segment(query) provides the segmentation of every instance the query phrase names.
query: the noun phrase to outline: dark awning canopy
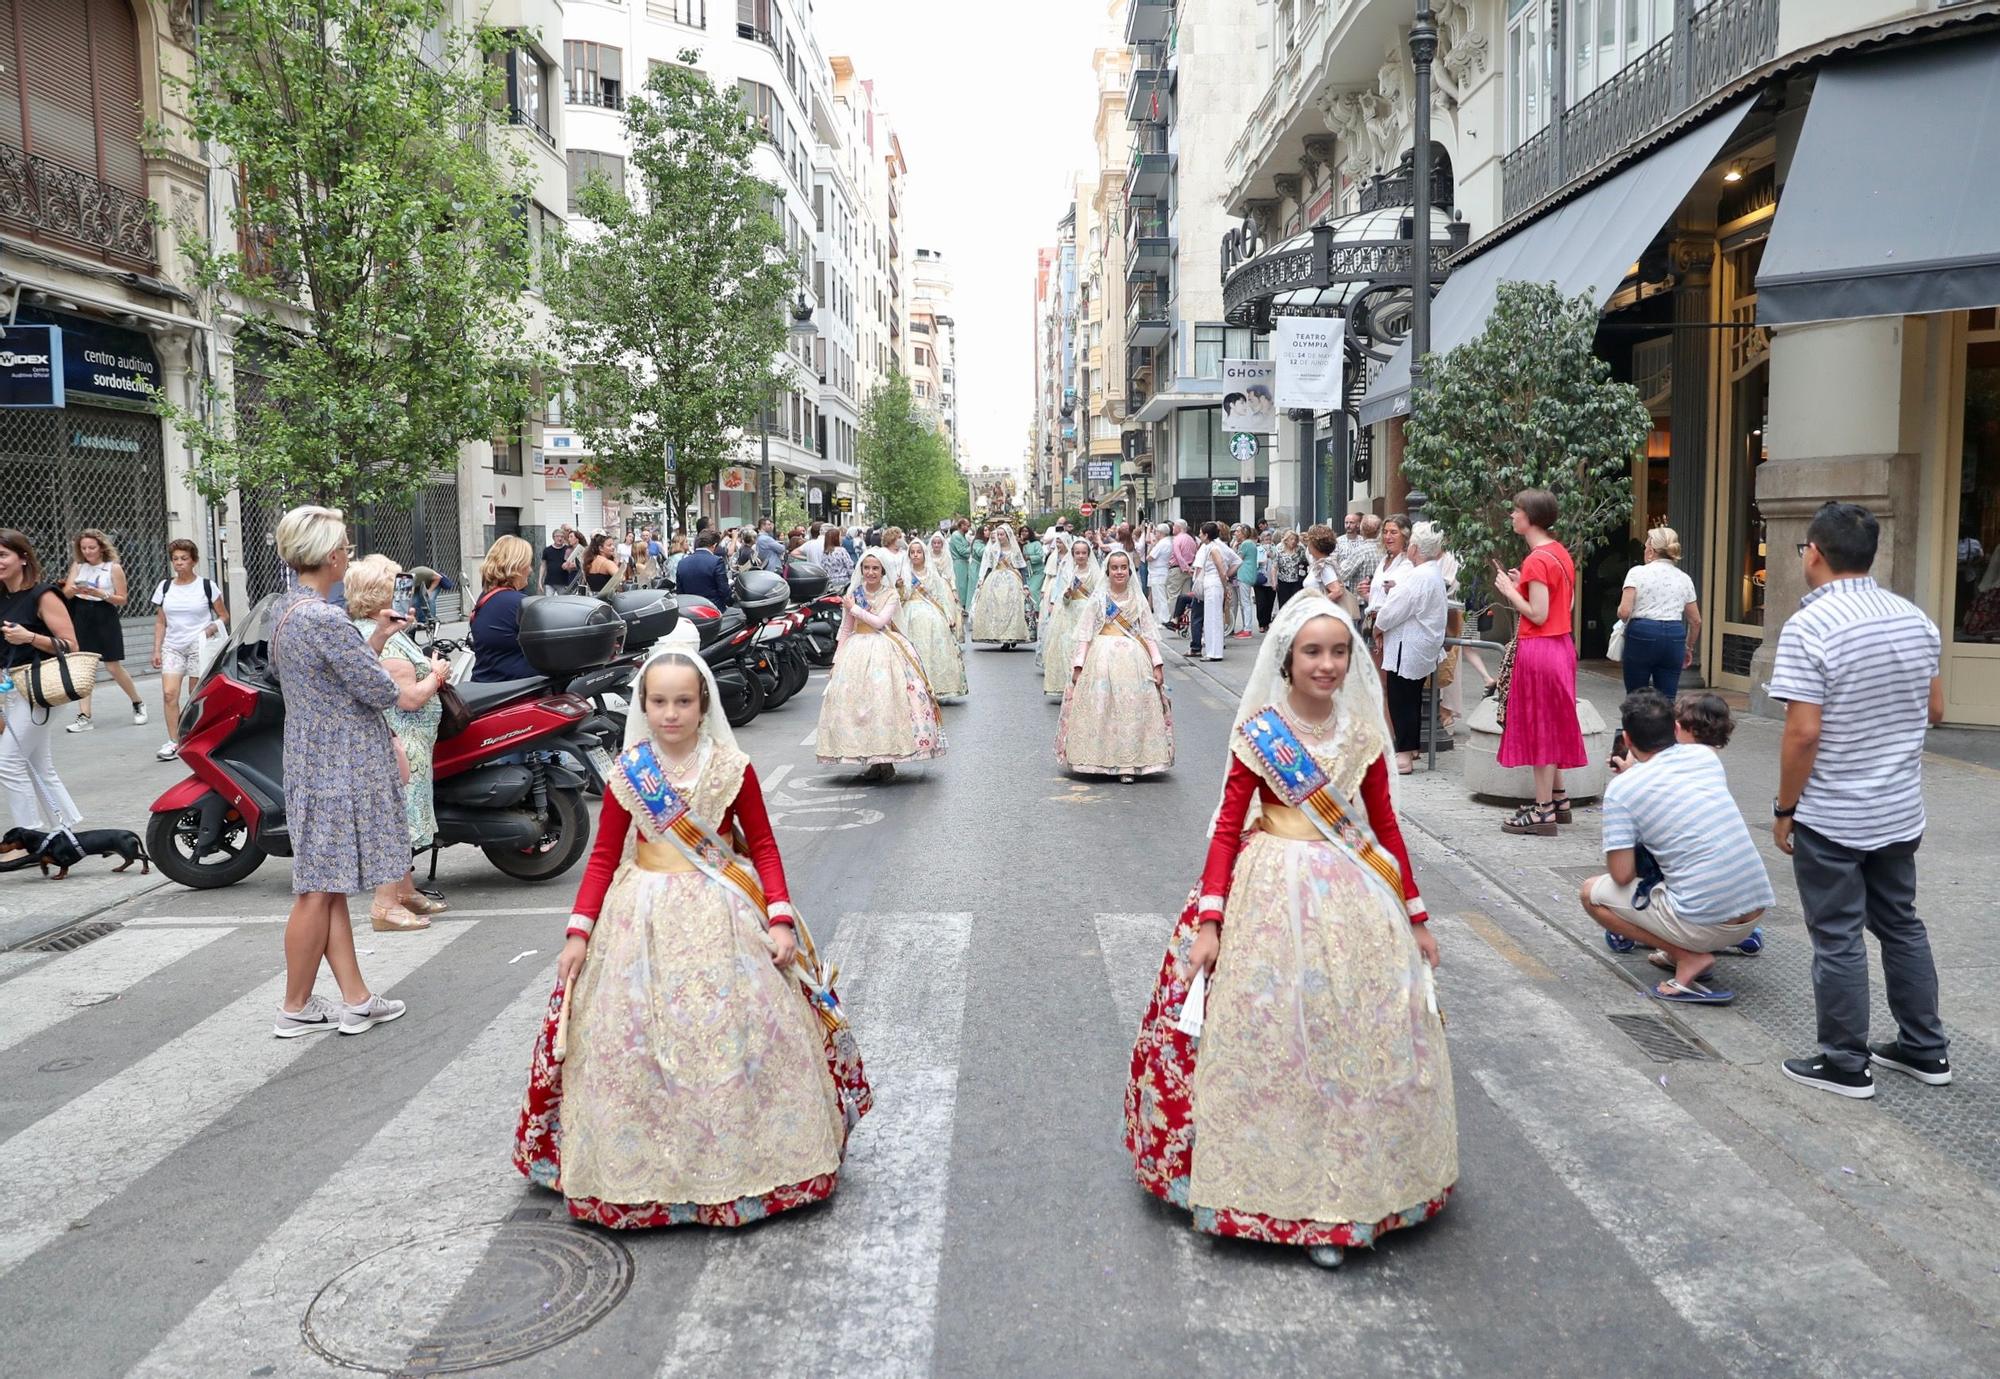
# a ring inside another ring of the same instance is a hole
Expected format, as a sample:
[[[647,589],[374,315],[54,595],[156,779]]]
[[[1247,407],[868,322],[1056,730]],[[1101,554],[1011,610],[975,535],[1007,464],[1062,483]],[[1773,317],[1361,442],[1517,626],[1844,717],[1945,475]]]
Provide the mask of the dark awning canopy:
[[[1500,281],[1554,282],[1567,298],[1589,291],[1601,307],[1733,135],[1753,102],[1747,99],[1723,111],[1468,261],[1458,264],[1432,304],[1431,348],[1439,356],[1478,336],[1494,307]],[[1409,411],[1410,347],[1407,339],[1385,365],[1361,403],[1358,417],[1365,426]]]
[[[2000,304],[2000,115],[2000,36],[1985,36],[1861,59],[1827,69],[1817,79],[1757,279],[1760,325],[1952,311]]]

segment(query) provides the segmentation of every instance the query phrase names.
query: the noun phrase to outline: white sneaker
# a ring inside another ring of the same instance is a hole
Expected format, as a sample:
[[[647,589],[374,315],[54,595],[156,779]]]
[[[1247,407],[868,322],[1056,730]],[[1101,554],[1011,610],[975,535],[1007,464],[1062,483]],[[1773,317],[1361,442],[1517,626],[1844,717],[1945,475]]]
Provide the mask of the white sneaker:
[[[176,742],[169,741],[161,746],[156,752],[156,759],[164,762],[177,759],[179,748]]]
[[[79,715],[77,719],[66,727],[65,731],[72,734],[88,732],[94,730],[94,724],[89,715]]]
[[[280,1005],[277,1012],[273,1033],[278,1038],[293,1038],[313,1033],[324,1032],[336,1028],[339,1022],[338,1008],[325,997],[315,994],[296,1012],[288,1012]]]
[[[145,726],[149,720],[147,711],[143,703],[135,703],[133,707],[133,721],[136,726]]]
[[[377,1024],[389,1022],[401,1017],[406,1011],[406,1003],[372,994],[365,1002],[358,1006],[343,1004],[340,1009],[339,1032],[343,1035],[354,1035],[362,1033]]]

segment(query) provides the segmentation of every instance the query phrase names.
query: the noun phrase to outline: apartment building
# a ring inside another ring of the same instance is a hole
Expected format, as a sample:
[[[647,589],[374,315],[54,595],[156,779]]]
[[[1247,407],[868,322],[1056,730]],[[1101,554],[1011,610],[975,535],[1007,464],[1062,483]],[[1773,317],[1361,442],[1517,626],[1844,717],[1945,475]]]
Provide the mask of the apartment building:
[[[873,82],[860,76],[851,57],[833,58],[834,96],[844,127],[851,129],[849,170],[857,195],[857,395],[862,403],[890,373],[903,369],[907,300],[901,206],[908,169],[898,137],[876,96]]]
[[[1120,43],[1097,48],[1091,56],[1098,101],[1092,130],[1097,163],[1092,179],[1078,190],[1080,219],[1087,212],[1089,250],[1086,263],[1089,294],[1086,347],[1078,387],[1086,409],[1083,490],[1095,513],[1129,515],[1134,504],[1128,476],[1121,472],[1126,411],[1126,334],[1128,289],[1125,278],[1124,193],[1131,170],[1132,129],[1126,118],[1126,93],[1132,61],[1131,51]],[[1123,0],[1107,4],[1107,17],[1122,18]]]
[[[1051,246],[1038,249],[1031,315],[1034,392],[1035,400],[1025,475],[1026,490],[1024,501],[1035,512],[1051,511],[1060,488],[1060,401],[1064,385],[1060,375],[1061,327],[1060,249]]]
[[[952,272],[941,251],[917,247],[911,260],[908,320],[909,358],[906,369],[917,406],[933,417],[950,447],[954,460],[959,459],[961,440],[959,427],[956,355],[956,321],[952,301]]]
[[[2000,79],[2000,4],[1930,0],[1453,0],[1438,4],[1433,199],[1445,223],[1432,316],[1434,349],[1445,352],[1481,330],[1501,280],[1555,281],[1568,293],[1592,292],[1604,315],[1597,351],[1648,399],[1654,430],[1634,463],[1631,531],[1584,570],[1579,625],[1585,655],[1601,653],[1623,571],[1644,528],[1666,522],[1678,531],[1706,613],[1695,668],[1710,683],[1757,693],[1768,674],[1777,629],[1804,591],[1795,548],[1812,513],[1828,498],[1866,502],[1884,523],[1876,576],[1925,608],[1944,631],[1947,718],[2000,724],[2000,437],[1992,423],[2000,390],[2000,223],[1963,175],[2000,147],[2000,118],[1980,94]],[[1409,388],[1407,243],[1369,216],[1408,204],[1411,124],[1410,6],[1391,0],[1283,0],[1272,5],[1257,107],[1228,150],[1228,207],[1243,220],[1223,240],[1227,306],[1253,330],[1292,309],[1345,317],[1358,385],[1348,410],[1282,429],[1279,464],[1317,511],[1403,504],[1398,462]]]

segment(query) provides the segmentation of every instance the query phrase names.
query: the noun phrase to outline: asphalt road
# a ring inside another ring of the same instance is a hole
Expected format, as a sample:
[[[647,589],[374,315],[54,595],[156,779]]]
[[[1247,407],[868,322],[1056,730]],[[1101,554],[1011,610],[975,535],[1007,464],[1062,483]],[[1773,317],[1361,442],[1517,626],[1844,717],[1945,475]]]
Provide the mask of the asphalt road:
[[[837,960],[877,1096],[831,1204],[738,1232],[611,1233],[574,1226],[507,1163],[512,1130],[570,899],[569,886],[518,887],[472,855],[448,859],[439,875],[456,908],[425,935],[361,935],[370,979],[411,1004],[409,1017],[359,1038],[271,1039],[288,877],[277,863],[225,893],[151,892],[111,913],[124,928],[68,955],[0,954],[0,1374],[29,1376],[234,1376],[460,1372],[518,1375],[1264,1375],[1971,1376],[2000,1369],[1991,1319],[1964,1307],[1708,1095],[1729,1072],[1714,1061],[1656,1061],[1607,1016],[1653,1013],[1589,953],[1512,906],[1465,862],[1417,836],[1416,866],[1437,924],[1460,1115],[1462,1186],[1444,1216],[1324,1273],[1295,1251],[1204,1238],[1134,1185],[1119,1130],[1131,1040],[1173,916],[1197,875],[1232,707],[1214,682],[1176,665],[1177,769],[1130,786],[1063,776],[1031,654],[974,654],[970,702],[947,710],[948,757],[875,787],[813,764],[810,743],[821,683],[748,729],[801,909]]]

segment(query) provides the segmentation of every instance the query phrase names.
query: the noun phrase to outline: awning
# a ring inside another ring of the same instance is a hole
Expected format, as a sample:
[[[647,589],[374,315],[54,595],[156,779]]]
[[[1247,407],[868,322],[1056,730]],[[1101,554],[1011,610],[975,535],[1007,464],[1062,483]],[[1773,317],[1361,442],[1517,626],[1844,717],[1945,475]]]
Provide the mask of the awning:
[[[1722,112],[1470,260],[1457,264],[1432,303],[1431,347],[1440,356],[1480,333],[1496,302],[1499,281],[1555,282],[1567,298],[1589,291],[1601,306],[1722,150],[1754,102],[1748,99]],[[1361,423],[1367,425],[1408,412],[1410,344],[1407,338],[1390,358],[1358,408]]]
[[[1988,35],[1947,44],[1939,43],[1828,68],[1818,76],[1757,279],[1757,319],[1763,325],[1948,311],[2000,305],[2000,189],[1991,172],[2000,165],[2000,37]]]

